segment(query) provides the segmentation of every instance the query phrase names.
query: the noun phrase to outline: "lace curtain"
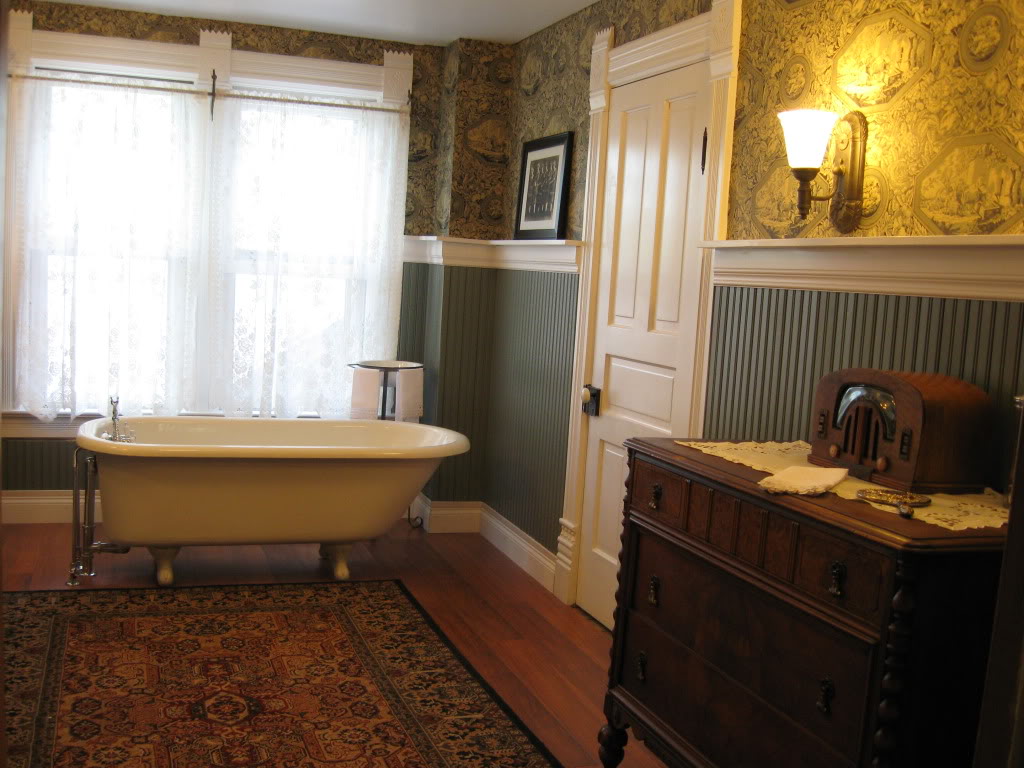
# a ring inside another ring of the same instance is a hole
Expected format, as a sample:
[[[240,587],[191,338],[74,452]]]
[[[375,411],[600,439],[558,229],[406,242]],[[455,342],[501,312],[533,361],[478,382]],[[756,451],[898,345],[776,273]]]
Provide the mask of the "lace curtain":
[[[79,82],[56,83],[13,79],[10,88],[11,140],[8,198],[10,206],[7,260],[14,295],[8,313],[14,324],[14,407],[49,419],[61,412],[107,411],[107,397],[118,392],[126,412],[177,413],[182,404],[184,359],[194,308],[195,256],[201,237],[205,138],[200,99],[192,95],[159,93]]]
[[[6,319],[13,325],[15,385],[11,405],[48,419],[62,412],[106,411],[108,397],[117,394],[125,414],[223,411],[227,415],[346,415],[351,384],[349,361],[395,355],[400,284],[400,245],[404,208],[407,119],[403,114],[235,99],[219,101],[216,119],[211,125],[207,98],[184,93],[161,93],[89,83],[16,80],[12,83],[7,259],[13,296]]]
[[[396,161],[407,155],[407,118],[397,113],[235,99],[219,102],[213,149],[210,264],[210,312],[222,329],[206,354],[210,365],[210,403],[232,415],[314,412],[326,417],[348,414],[351,386],[350,362],[394,357],[397,340],[401,276],[400,254],[405,192],[405,164]]]

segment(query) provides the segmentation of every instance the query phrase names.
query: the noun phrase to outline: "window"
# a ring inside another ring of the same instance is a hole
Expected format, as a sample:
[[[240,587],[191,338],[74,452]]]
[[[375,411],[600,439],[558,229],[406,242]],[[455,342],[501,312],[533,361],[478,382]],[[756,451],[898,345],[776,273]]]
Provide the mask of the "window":
[[[9,161],[8,318],[14,353],[12,406],[48,418],[66,412],[106,411],[109,396],[117,394],[126,413],[222,412],[228,415],[347,415],[352,361],[395,355],[408,126],[405,114],[252,97],[219,99],[211,122],[209,99],[188,89],[141,90],[137,81],[79,77],[71,80],[13,79],[11,91],[11,151]]]

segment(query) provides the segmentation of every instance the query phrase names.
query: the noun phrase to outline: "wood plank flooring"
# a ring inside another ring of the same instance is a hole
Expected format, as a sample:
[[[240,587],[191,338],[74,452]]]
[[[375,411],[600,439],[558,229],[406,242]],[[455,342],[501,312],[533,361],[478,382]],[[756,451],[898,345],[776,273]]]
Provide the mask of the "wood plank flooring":
[[[603,721],[601,710],[612,638],[606,630],[577,609],[565,606],[480,536],[473,534],[430,534],[410,528],[404,520],[376,542],[356,545],[349,560],[353,578],[400,578],[452,642],[566,768],[598,768],[596,734]],[[176,583],[181,586],[224,584],[329,581],[327,570],[318,562],[316,545],[185,547],[175,561]],[[64,524],[4,525],[3,586],[5,590],[65,589],[71,526]],[[143,547],[124,555],[99,555],[96,560],[97,577],[83,579],[83,588],[152,587],[152,559]],[[641,745],[632,741],[627,747],[624,768],[654,768],[663,765]]]

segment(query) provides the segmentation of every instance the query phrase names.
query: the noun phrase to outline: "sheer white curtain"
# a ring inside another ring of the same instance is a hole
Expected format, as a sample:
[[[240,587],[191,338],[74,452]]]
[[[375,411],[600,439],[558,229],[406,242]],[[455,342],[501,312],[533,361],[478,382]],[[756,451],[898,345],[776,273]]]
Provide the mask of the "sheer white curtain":
[[[206,139],[200,99],[194,95],[159,93],[79,82],[60,83],[13,79],[10,94],[11,134],[9,161],[8,277],[12,281],[15,370],[13,406],[49,419],[61,412],[106,411],[108,396],[119,392],[125,412],[177,413],[182,403],[183,366],[190,340],[194,337],[195,259],[203,222],[203,162]]]
[[[230,414],[294,415],[311,412],[328,417],[348,414],[351,385],[351,361],[395,356],[401,282],[400,251],[404,211],[408,126],[405,114],[233,98],[219,102],[212,156],[212,183],[209,312],[220,329],[205,356],[210,362],[210,403]]]
[[[60,412],[106,411],[108,396],[119,394],[123,412],[223,411],[226,415],[347,415],[351,384],[350,362],[396,354],[408,130],[406,114],[240,99],[220,99],[213,124],[205,97],[98,85],[15,80],[11,101],[9,275],[13,285],[14,395],[9,405],[48,418]]]

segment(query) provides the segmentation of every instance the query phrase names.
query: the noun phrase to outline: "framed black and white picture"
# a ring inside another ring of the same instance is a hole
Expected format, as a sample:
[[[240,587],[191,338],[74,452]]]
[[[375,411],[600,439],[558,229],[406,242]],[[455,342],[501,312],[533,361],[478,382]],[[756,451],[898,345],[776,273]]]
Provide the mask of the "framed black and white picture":
[[[519,239],[564,239],[567,221],[568,193],[572,146],[572,131],[523,143],[523,149],[516,221],[514,238]]]

